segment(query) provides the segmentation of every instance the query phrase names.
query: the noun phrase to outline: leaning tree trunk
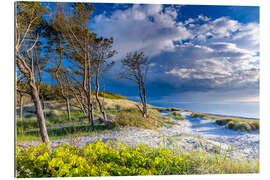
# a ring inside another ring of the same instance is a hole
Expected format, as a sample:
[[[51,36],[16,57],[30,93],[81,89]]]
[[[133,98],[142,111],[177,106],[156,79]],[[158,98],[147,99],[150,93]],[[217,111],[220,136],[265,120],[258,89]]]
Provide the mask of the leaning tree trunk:
[[[107,117],[102,104],[98,96],[98,91],[96,94],[96,99],[98,103],[100,112],[101,112],[103,117],[104,121],[107,121]]]
[[[67,97],[63,98],[65,99],[67,111],[68,121],[71,121],[70,106],[69,98]]]
[[[104,122],[105,121],[107,121],[107,117],[103,107],[103,105],[100,100],[98,95],[99,93],[99,88],[98,73],[100,72],[97,72],[96,77],[96,83],[95,81],[96,89],[95,94],[96,100],[98,103],[99,109],[102,114]]]
[[[91,102],[92,101],[88,99],[90,99],[90,97],[87,97],[88,104],[87,102],[88,106],[88,120],[91,125],[91,128],[93,131],[94,127],[94,121],[93,110],[93,106]]]
[[[143,97],[143,109],[145,119],[147,116],[147,108],[146,95],[146,89],[143,82],[142,83]]]
[[[142,107],[141,108],[138,104],[137,106],[143,117],[143,118],[147,118],[147,114],[146,99],[146,95],[145,88],[142,81],[139,80],[138,82],[139,92],[141,104]]]
[[[49,142],[49,138],[47,132],[46,126],[45,119],[41,103],[38,93],[38,91],[36,87],[32,85],[31,88],[31,96],[36,108],[36,113],[39,125],[40,132],[42,139],[42,141],[46,143]]]
[[[19,104],[20,108],[19,106],[20,110],[19,108],[20,112],[20,116],[19,114],[21,122],[23,119],[23,97],[24,96],[20,95],[19,100]]]

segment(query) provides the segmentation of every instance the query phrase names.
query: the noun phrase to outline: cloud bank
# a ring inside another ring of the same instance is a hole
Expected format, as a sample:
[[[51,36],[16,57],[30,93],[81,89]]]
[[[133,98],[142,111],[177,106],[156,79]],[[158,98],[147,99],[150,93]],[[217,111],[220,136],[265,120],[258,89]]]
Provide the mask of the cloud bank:
[[[116,10],[110,16],[103,14],[94,17],[93,22],[93,27],[98,34],[109,37],[112,36],[115,40],[115,49],[119,50],[116,60],[122,59],[127,52],[139,50],[144,52],[150,57],[152,66],[149,76],[150,82],[154,84],[160,82],[181,91],[201,91],[211,89],[221,90],[228,89],[258,89],[259,83],[259,24],[252,22],[243,24],[229,17],[219,17],[214,19],[210,17],[200,14],[195,18],[189,18],[183,21],[178,20],[181,15],[181,7],[157,5],[134,5],[123,10]]]

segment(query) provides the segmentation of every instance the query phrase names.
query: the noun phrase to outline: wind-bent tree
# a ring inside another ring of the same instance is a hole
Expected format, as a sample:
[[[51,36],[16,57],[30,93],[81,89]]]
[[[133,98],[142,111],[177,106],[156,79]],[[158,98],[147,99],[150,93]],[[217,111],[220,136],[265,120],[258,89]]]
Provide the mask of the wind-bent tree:
[[[65,20],[65,22],[62,27],[62,31],[65,37],[70,45],[69,56],[70,62],[73,65],[68,67],[71,78],[76,85],[74,85],[79,92],[82,98],[81,101],[82,106],[86,108],[88,115],[88,120],[93,130],[94,126],[94,119],[92,95],[92,88],[91,86],[93,73],[92,70],[92,60],[90,57],[90,48],[93,42],[95,35],[90,30],[88,26],[89,21],[91,20],[91,16],[94,10],[93,6],[88,3],[74,3],[72,6],[73,14]]]
[[[112,50],[113,38],[108,39],[106,38],[97,38],[93,41],[93,45],[90,53],[92,61],[92,69],[94,77],[94,82],[93,82],[95,90],[95,97],[98,104],[99,109],[102,114],[104,122],[105,121],[107,121],[107,117],[105,112],[104,109],[103,104],[99,97],[100,87],[100,79],[106,71],[110,68],[111,68],[114,63],[114,61],[112,61],[108,62],[108,60],[116,54],[116,50]]]
[[[43,16],[47,14],[47,8],[42,6],[42,4],[38,2],[16,2],[16,45],[15,49],[16,61],[16,65],[18,70],[17,73],[22,75],[25,79],[25,82],[29,85],[30,93],[36,109],[36,113],[40,131],[43,142],[49,142],[49,138],[47,132],[44,115],[39,95],[39,91],[36,82],[38,68],[35,56],[35,49],[40,42],[41,44],[40,37],[42,25],[44,21]]]
[[[142,52],[135,52],[133,53],[128,53],[125,58],[121,60],[122,66],[122,70],[120,73],[120,78],[125,78],[136,82],[138,86],[141,105],[137,105],[138,108],[144,118],[148,117],[147,116],[147,108],[146,93],[146,89],[145,84],[148,71],[149,67],[148,57],[145,57],[144,53]]]
[[[65,11],[65,6],[61,3],[55,3],[56,5],[54,9],[54,16],[51,16],[52,18],[49,23],[46,30],[46,36],[48,39],[48,45],[47,49],[49,53],[53,60],[51,66],[53,67],[49,69],[48,70],[56,80],[58,84],[59,92],[60,90],[60,95],[64,100],[66,104],[67,116],[67,117],[69,121],[71,120],[70,105],[70,95],[69,84],[70,86],[68,74],[63,66],[64,56],[66,56],[69,47],[66,39],[63,32],[67,31],[64,24],[66,20]]]

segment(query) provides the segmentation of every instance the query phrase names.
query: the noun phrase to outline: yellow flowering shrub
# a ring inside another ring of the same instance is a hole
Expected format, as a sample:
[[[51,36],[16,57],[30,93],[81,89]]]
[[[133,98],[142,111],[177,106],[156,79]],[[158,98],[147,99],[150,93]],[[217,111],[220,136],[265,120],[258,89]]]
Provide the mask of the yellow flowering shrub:
[[[229,162],[236,166],[238,170],[226,169],[228,166],[228,160],[224,160],[220,161],[215,158],[211,158],[205,154],[203,156],[199,155],[179,153],[176,154],[169,150],[163,148],[155,149],[145,145],[139,145],[135,149],[118,142],[110,142],[104,143],[100,140],[93,144],[88,144],[81,148],[66,144],[59,146],[52,151],[51,147],[48,145],[43,143],[36,147],[22,148],[16,147],[16,167],[17,177],[74,177],[78,176],[82,177],[91,176],[121,176],[144,175],[168,175],[191,174],[213,173],[213,171],[207,170],[215,167],[216,173],[230,173],[253,172],[259,171],[255,165],[255,169],[247,168],[246,164],[237,164],[230,160]],[[245,167],[246,169],[241,170],[241,167]]]

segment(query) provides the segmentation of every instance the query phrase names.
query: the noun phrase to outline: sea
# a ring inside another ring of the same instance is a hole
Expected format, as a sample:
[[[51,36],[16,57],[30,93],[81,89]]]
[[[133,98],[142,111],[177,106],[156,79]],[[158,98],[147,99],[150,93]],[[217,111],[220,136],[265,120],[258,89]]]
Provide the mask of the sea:
[[[179,102],[179,103],[162,102],[158,102],[152,101],[154,102],[148,102],[152,105],[160,107],[173,107],[180,108],[186,110],[191,110],[191,111],[204,113],[215,114],[230,116],[242,117],[260,119],[259,110],[260,107],[259,102],[251,102],[245,103],[247,102],[235,103],[193,103],[189,102],[187,103],[183,103]]]

